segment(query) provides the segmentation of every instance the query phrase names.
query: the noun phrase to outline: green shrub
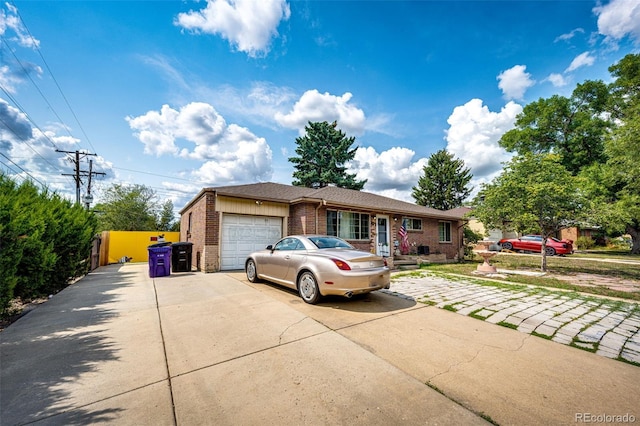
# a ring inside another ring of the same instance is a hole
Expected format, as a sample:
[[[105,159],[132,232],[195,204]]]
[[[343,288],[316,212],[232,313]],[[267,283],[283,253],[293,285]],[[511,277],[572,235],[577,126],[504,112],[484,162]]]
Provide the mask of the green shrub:
[[[474,254],[473,249],[475,245],[479,241],[483,239],[485,236],[470,229],[467,224],[463,227],[464,243],[464,258],[469,259],[474,259]]]
[[[19,298],[26,300],[51,294],[63,289],[71,280],[87,272],[88,264],[87,260],[91,253],[91,244],[97,229],[97,222],[94,214],[54,193],[38,189],[31,181],[26,181],[19,185],[0,172],[0,249],[2,253],[0,257],[0,315],[4,315],[12,299]]]
[[[576,243],[577,248],[581,250],[586,250],[591,249],[595,247],[595,241],[590,237],[582,236],[577,238]]]

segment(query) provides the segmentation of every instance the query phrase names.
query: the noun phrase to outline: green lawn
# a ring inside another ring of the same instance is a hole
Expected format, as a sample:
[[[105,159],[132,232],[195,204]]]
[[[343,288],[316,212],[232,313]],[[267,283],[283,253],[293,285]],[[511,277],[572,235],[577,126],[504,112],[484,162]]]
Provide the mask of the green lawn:
[[[547,257],[548,272],[553,274],[572,275],[579,273],[591,274],[637,281],[640,288],[640,264],[613,263],[586,259],[581,256],[572,255],[563,257]],[[506,279],[510,282],[554,288],[632,300],[640,301],[640,291],[634,292],[626,292],[608,289],[604,287],[586,287],[577,285],[548,276],[536,277],[512,274]],[[520,255],[498,254],[491,259],[491,263],[499,269],[530,271],[540,271],[540,265],[541,259],[539,255]],[[446,275],[453,274],[464,275],[475,278],[481,277],[475,273],[479,260],[447,264],[431,264],[423,265],[422,269],[433,273]],[[640,257],[627,255],[624,259],[640,261]],[[586,257],[595,258],[591,255]]]
[[[591,250],[587,250],[576,252],[570,257],[585,258],[599,258],[610,259],[629,260],[633,260],[640,261],[640,256],[630,254],[629,250],[596,249]]]

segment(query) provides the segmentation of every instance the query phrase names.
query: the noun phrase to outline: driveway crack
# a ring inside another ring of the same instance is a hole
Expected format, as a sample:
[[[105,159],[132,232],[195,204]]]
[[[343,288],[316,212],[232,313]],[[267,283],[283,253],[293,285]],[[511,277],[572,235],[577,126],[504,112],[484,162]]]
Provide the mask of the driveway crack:
[[[438,377],[445,375],[452,371],[456,367],[474,362],[485,348],[491,348],[510,351],[513,352],[517,352],[521,351],[525,343],[532,335],[524,335],[518,347],[514,349],[510,349],[493,345],[483,344],[476,352],[472,357],[466,360],[462,361],[449,365],[447,369],[432,376],[428,378],[426,384],[428,385],[432,385],[432,381]]]
[[[285,333],[292,327],[299,324],[304,321],[308,317],[303,317],[298,321],[294,323],[291,324],[284,329],[279,336],[279,340],[278,345],[282,345],[282,340]]]

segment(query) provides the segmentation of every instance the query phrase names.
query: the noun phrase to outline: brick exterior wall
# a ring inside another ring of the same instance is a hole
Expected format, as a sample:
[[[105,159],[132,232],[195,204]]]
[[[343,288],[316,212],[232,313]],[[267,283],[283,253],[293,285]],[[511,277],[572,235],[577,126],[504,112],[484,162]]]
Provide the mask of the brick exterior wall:
[[[322,207],[316,212],[318,204],[305,203],[290,206],[290,214],[288,224],[287,235],[321,234],[326,233],[326,208]],[[318,220],[316,221],[316,213],[318,216]],[[318,227],[316,228],[316,223]]]
[[[562,229],[559,233],[559,238],[562,239],[569,239],[575,242],[578,238],[579,236],[579,232],[578,228],[574,227],[566,229]],[[592,237],[591,236],[591,232],[589,232],[588,235],[586,233],[582,233],[586,236]]]
[[[193,203],[188,210],[184,211],[181,216],[181,241],[192,242],[192,265],[202,271],[207,272],[213,272],[218,270],[219,261],[218,256],[218,249],[220,229],[220,213],[215,211],[215,196],[211,193],[205,192],[202,197]],[[189,216],[191,216],[191,227],[189,230]]]
[[[410,246],[410,254],[416,254],[418,246],[428,246],[431,254],[441,253],[446,255],[447,259],[452,260],[457,259],[461,257],[460,250],[462,243],[463,232],[461,227],[462,223],[458,221],[448,221],[451,225],[451,242],[439,242],[439,226],[440,220],[434,219],[422,218],[422,231],[407,230],[408,238]],[[395,216],[398,220],[393,222],[392,233],[392,240],[398,239],[398,231],[401,225],[402,218]]]

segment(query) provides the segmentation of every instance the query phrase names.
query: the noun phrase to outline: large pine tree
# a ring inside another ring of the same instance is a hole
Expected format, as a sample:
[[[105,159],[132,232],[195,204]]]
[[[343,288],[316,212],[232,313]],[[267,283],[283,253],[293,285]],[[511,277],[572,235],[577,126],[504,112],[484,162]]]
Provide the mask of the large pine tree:
[[[430,207],[442,210],[447,210],[461,206],[463,201],[470,195],[471,191],[468,185],[472,177],[470,169],[464,167],[464,161],[459,159],[454,158],[453,154],[448,153],[445,148],[431,155],[426,166],[423,167],[424,174],[419,180],[417,186],[413,187],[412,195],[418,205]]]
[[[331,123],[325,122],[311,122],[305,127],[306,135],[296,138],[297,147],[295,151],[298,156],[289,158],[290,162],[294,163],[293,185],[309,187],[324,187],[333,184],[339,187],[361,190],[367,180],[357,181],[355,176],[346,172],[345,164],[355,157],[356,148],[350,149],[356,137],[347,137],[337,126],[337,122]]]

